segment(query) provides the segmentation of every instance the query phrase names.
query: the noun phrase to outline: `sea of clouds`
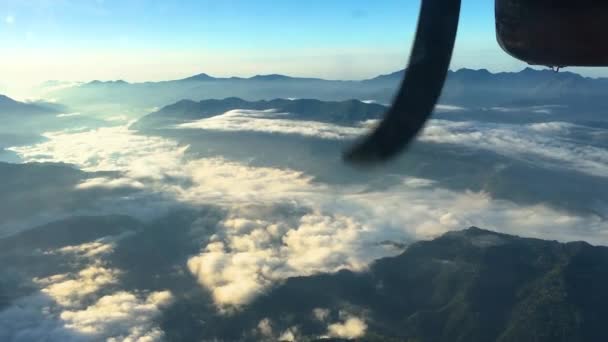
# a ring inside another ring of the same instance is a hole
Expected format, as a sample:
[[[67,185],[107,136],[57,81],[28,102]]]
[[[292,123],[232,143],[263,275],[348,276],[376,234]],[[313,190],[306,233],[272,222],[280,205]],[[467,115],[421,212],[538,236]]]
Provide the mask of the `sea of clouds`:
[[[341,185],[320,182],[312,175],[291,168],[255,166],[245,161],[222,157],[197,158],[188,153],[189,147],[169,138],[141,135],[124,125],[80,131],[49,132],[42,143],[10,148],[25,162],[58,162],[71,164],[86,172],[112,172],[86,179],[74,186],[74,191],[129,189],[137,191],[136,201],[127,201],[121,196],[100,203],[99,212],[128,214],[143,219],[166,212],[166,207],[219,206],[225,215],[217,224],[198,219],[192,229],[200,243],[200,251],[189,256],[184,265],[200,285],[209,291],[218,310],[225,313],[244,305],[286,278],[345,269],[364,271],[372,261],[403,252],[401,246],[420,239],[430,239],[446,232],[476,226],[512,234],[562,241],[583,240],[598,244],[608,244],[608,221],[599,215],[565,212],[543,204],[523,204],[494,198],[486,192],[458,191],[442,188],[434,180],[402,176],[398,184],[388,189],[375,189],[365,184]],[[103,260],[122,239],[109,239],[46,252],[72,254],[81,261],[82,267],[76,272],[35,279],[39,293],[21,298],[0,313],[0,340],[46,339],[51,340],[156,340],[162,338],[162,332],[155,322],[161,310],[172,302],[170,291],[139,293],[113,289],[121,273],[131,271],[109,268]],[[599,177],[608,177],[608,151],[600,146],[585,145],[570,136],[571,132],[582,128],[569,123],[551,122],[520,125],[432,120],[419,138],[423,141],[450,144],[486,150],[541,166],[559,167]],[[294,121],[277,112],[234,110],[219,116],[180,125],[175,130],[248,131],[329,139],[346,139],[361,135],[373,122],[350,127],[310,121]],[[346,315],[341,322],[327,322],[327,336],[358,337],[366,330],[364,318]],[[272,333],[271,322],[260,322],[260,333],[280,335],[287,340],[298,334],[296,329]],[[602,133],[586,127],[590,135]]]

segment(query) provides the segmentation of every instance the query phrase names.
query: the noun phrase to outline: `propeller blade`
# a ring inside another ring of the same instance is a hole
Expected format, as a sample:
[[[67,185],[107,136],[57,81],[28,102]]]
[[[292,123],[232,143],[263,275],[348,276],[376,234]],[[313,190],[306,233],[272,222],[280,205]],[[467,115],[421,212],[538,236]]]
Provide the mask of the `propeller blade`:
[[[372,133],[344,153],[344,159],[348,162],[361,165],[372,165],[389,160],[404,150],[422,128],[430,116],[441,93],[449,67],[457,31],[460,12],[461,0],[422,0],[416,36],[404,79],[391,107],[380,124]]]

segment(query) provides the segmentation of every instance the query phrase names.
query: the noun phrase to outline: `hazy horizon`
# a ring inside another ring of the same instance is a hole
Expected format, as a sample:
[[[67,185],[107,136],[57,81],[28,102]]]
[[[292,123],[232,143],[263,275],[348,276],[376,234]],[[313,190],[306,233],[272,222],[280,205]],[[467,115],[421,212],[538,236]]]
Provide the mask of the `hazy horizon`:
[[[257,76],[278,75],[296,78],[314,78],[329,81],[363,81],[405,70],[405,66],[397,69],[384,71],[380,71],[363,78],[345,78],[341,79],[302,74],[293,74],[277,72],[238,74],[213,74],[203,71],[182,75],[167,79],[155,79],[133,80],[125,78],[105,79],[80,79],[76,80],[56,79],[47,79],[34,84],[27,84],[15,87],[8,86],[0,83],[0,95],[4,95],[16,100],[26,102],[40,100],[53,100],[42,96],[35,91],[36,87],[41,87],[47,85],[52,82],[57,82],[59,86],[71,87],[96,81],[104,82],[123,81],[132,84],[163,82],[172,81],[176,81],[195,76],[204,75],[219,79],[232,78],[240,78],[245,79]],[[529,69],[540,71],[545,70],[549,70],[548,67],[524,65],[521,68],[512,70],[500,70],[496,71],[483,68],[469,67],[465,66],[458,68],[450,68],[450,72],[457,72],[461,70],[486,70],[493,74],[504,73],[517,73]],[[602,75],[588,76],[574,69],[581,69],[579,68],[564,68],[560,72],[571,72],[585,77],[598,79],[607,77]]]
[[[294,76],[346,80],[365,79],[406,67],[417,18],[419,4],[415,2],[384,1],[372,3],[357,1],[286,3],[279,6],[269,1],[259,1],[254,4],[242,0],[217,3],[206,1],[185,1],[178,5],[152,1],[24,1],[8,0],[0,4],[0,38],[4,43],[0,48],[0,92],[22,94],[28,88],[48,80],[75,81],[122,79],[131,82],[157,81],[183,78],[203,72],[220,77],[248,77],[253,75],[278,73]],[[453,70],[465,67],[484,68],[493,72],[522,70],[527,65],[503,53],[495,40],[493,5],[491,1],[470,1],[463,4],[462,15],[452,66]],[[572,68],[567,70],[594,77],[608,75],[608,69]]]

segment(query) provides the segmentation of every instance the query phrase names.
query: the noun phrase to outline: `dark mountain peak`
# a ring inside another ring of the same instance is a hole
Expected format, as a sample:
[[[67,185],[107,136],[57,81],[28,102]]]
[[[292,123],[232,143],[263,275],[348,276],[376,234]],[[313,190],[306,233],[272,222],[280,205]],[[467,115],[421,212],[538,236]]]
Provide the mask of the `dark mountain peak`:
[[[456,231],[447,232],[435,241],[448,240],[456,239],[457,240],[465,241],[476,247],[487,247],[502,244],[507,240],[517,239],[517,237],[504,234],[472,226],[467,229]]]
[[[370,79],[364,81],[390,81],[401,80],[403,77],[406,71],[406,69],[402,69],[391,73],[385,74],[380,75]]]
[[[547,68],[541,69],[535,69],[530,67],[526,67],[517,74],[523,75],[530,76],[544,75],[543,76],[557,75],[561,74]]]
[[[489,230],[480,228],[475,226],[472,226],[468,228],[461,231],[463,232],[470,235],[489,234],[494,234],[499,235],[501,234],[494,231]]]
[[[230,97],[222,99],[211,99],[198,101],[194,101],[190,99],[184,99],[170,105],[168,105],[149,115],[171,116],[187,118],[202,118],[220,114],[228,110],[240,108],[244,107],[248,102],[237,97]]]
[[[526,67],[520,71],[512,72],[503,72],[493,73],[487,69],[479,69],[463,68],[453,71],[448,72],[449,80],[457,80],[463,82],[480,82],[496,80],[497,81],[504,80],[504,77],[512,78],[520,78],[523,80],[530,80],[559,79],[584,79],[584,77],[573,72],[563,71],[556,73],[550,69],[537,69],[530,67]],[[385,81],[397,81],[403,78],[406,70],[404,69],[387,74],[383,74],[373,78],[364,81],[364,82]]]
[[[361,104],[365,105],[366,104],[376,104],[372,102],[370,103],[365,102],[358,99],[347,99],[349,100],[340,101],[346,104],[356,105]]]
[[[449,73],[450,78],[465,81],[475,82],[482,81],[488,81],[492,80],[497,82],[518,79],[524,81],[538,81],[558,79],[584,79],[584,77],[576,73],[565,71],[556,72],[548,68],[542,69],[537,69],[530,67],[526,67],[520,71],[510,72],[503,72],[493,73],[486,69],[475,69],[463,68]]]
[[[171,105],[169,105],[166,107],[173,106],[179,106],[189,104],[193,104],[197,102],[190,99],[182,99]]]
[[[569,244],[512,236],[472,227],[463,231],[449,233],[434,240],[414,243],[398,256],[378,260],[365,272],[340,271],[336,273],[292,278],[272,290],[253,304],[260,314],[251,321],[256,324],[266,312],[273,312],[272,320],[295,315],[293,320],[283,323],[285,327],[306,320],[313,308],[322,307],[337,311],[345,307],[365,307],[369,334],[377,341],[531,341],[605,341],[608,337],[604,318],[608,313],[608,297],[604,290],[608,284],[608,277],[605,271],[608,264],[608,248],[586,246],[581,243]],[[323,333],[327,326],[321,326],[309,335]]]
[[[566,247],[567,246],[572,250],[578,250],[587,249],[589,248],[594,249],[595,247],[589,243],[584,241],[572,241],[574,242],[570,242],[566,243]]]
[[[522,71],[519,72],[522,73],[535,73],[539,71],[540,71],[542,70],[537,70],[533,68],[529,67],[525,67]]]
[[[188,77],[183,79],[177,80],[180,81],[208,81],[217,79],[205,73],[201,73],[193,76]]]
[[[286,80],[293,79],[292,77],[278,74],[269,74],[265,75],[256,75],[250,78],[250,80],[270,81],[282,80]]]
[[[10,116],[15,115],[19,116],[26,115],[32,115],[53,114],[57,112],[57,110],[61,108],[61,106],[55,104],[51,105],[38,102],[23,102],[17,101],[9,97],[4,95],[0,95],[0,113],[4,119],[8,116],[3,114],[7,114]]]
[[[231,97],[227,97],[219,101],[232,102],[247,102],[243,99],[238,97],[233,96]]]
[[[474,69],[466,68],[462,68],[455,71],[453,72],[456,73],[464,74],[483,75],[492,75],[492,73],[488,70],[483,68],[481,69]]]
[[[592,90],[593,86],[589,82],[584,81],[592,81],[592,80],[575,73],[566,71],[562,71],[556,72],[550,69],[535,69],[527,67],[515,75],[521,80],[519,81],[531,84],[540,84],[547,89],[560,89],[565,86],[569,87],[569,90],[574,92],[584,90]],[[583,88],[579,88],[579,86],[583,86]]]
[[[464,82],[482,82],[491,80],[495,76],[489,70],[485,69],[473,69],[463,68],[456,71],[449,73],[450,78],[458,80]]]
[[[237,106],[246,104],[251,102],[249,102],[238,97],[226,97],[228,98],[218,99],[212,99],[202,100],[197,103],[201,106],[203,106],[221,104],[228,106]]]
[[[567,71],[563,71],[556,72],[548,68],[538,69],[533,68],[527,67],[522,70],[514,74],[531,78],[548,78],[555,79],[553,78],[562,79],[566,79],[570,78],[579,79],[584,79],[584,77],[579,74],[573,72]]]
[[[9,103],[16,103],[18,102],[9,97],[4,95],[0,94],[0,103],[4,103],[2,104]]]
[[[123,80],[114,80],[104,81],[98,80],[94,80],[85,84],[86,85],[91,85],[95,86],[100,85],[128,85],[129,83]]]

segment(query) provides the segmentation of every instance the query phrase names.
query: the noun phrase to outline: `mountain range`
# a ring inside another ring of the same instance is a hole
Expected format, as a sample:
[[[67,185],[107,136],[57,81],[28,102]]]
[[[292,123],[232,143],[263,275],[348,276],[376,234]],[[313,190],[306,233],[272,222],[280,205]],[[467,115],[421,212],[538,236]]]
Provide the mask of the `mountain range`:
[[[197,101],[205,99],[236,97],[251,101],[266,100],[277,98],[311,98],[329,101],[339,101],[352,99],[371,100],[386,104],[390,102],[406,70],[396,72],[360,81],[346,81],[293,77],[282,75],[258,75],[248,78],[233,77],[223,78],[213,77],[204,73],[177,80],[157,82],[131,83],[122,80],[110,81],[96,81],[65,88],[52,90],[48,94],[62,103],[79,106],[100,106],[103,102],[147,108],[159,107],[185,99]],[[562,104],[594,109],[606,107],[602,97],[608,90],[608,79],[584,77],[571,72],[558,72],[527,68],[518,72],[508,72],[492,73],[484,69],[480,70],[464,69],[449,72],[440,103],[473,107],[495,106]]]
[[[36,103],[20,102],[13,99],[4,95],[0,95],[0,120],[5,120],[9,118],[16,118],[25,116],[29,116],[51,114],[57,113],[57,110],[47,103]]]
[[[325,325],[310,314],[316,308],[323,308],[329,312],[327,320],[338,319],[340,311],[346,311],[366,317],[367,332],[361,341],[574,341],[608,341],[608,332],[604,323],[608,313],[608,293],[604,290],[608,284],[608,248],[592,246],[583,242],[562,243],[512,236],[472,227],[466,230],[448,233],[434,240],[414,243],[398,256],[378,260],[367,271],[358,273],[345,270],[336,273],[292,278],[257,300],[245,310],[231,318],[234,324],[252,325],[268,313],[271,320],[285,329],[295,322],[300,322],[300,331],[311,336],[324,334]]]
[[[403,341],[414,342],[467,341],[568,342],[608,340],[605,318],[608,314],[608,272],[608,247],[593,246],[584,242],[563,243],[503,234],[474,227],[465,230],[449,232],[433,240],[415,242],[408,246],[394,245],[401,254],[376,260],[367,269],[356,272],[348,270],[288,278],[257,297],[252,303],[230,312],[216,312],[208,294],[182,270],[184,259],[198,248],[188,227],[198,216],[185,213],[175,213],[148,224],[123,216],[75,217],[42,226],[0,239],[0,259],[12,268],[18,269],[32,277],[68,269],[75,264],[61,254],[36,252],[93,241],[109,234],[120,234],[126,238],[116,245],[108,265],[130,270],[120,277],[124,288],[168,289],[177,296],[158,320],[168,341],[277,341],[283,331],[292,331],[297,341]],[[328,326],[355,316],[365,325],[354,338],[343,330],[342,339],[327,339]],[[31,293],[34,289],[14,283],[18,278],[0,281],[0,308],[9,305],[11,296]],[[266,337],[259,328],[262,321],[268,321],[275,335]],[[163,243],[164,248],[154,248]]]

